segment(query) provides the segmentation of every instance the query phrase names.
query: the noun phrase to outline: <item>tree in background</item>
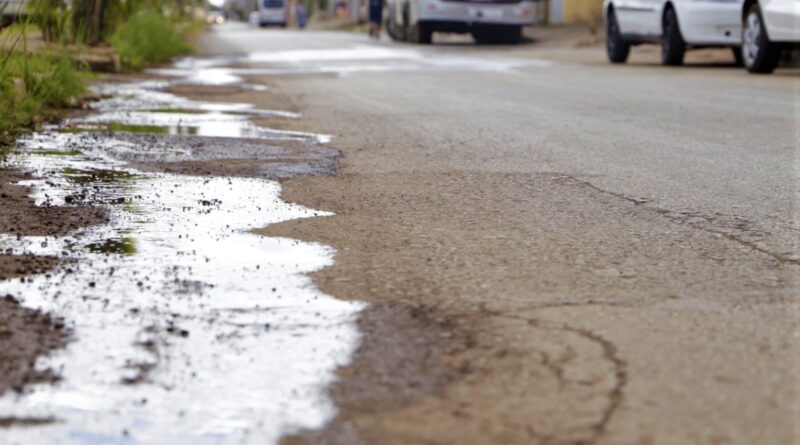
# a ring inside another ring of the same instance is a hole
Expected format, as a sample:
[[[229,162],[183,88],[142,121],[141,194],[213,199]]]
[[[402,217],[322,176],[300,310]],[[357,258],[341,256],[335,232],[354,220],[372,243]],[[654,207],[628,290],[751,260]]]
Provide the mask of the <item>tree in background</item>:
[[[68,40],[69,36],[69,12],[67,3],[63,0],[31,0],[28,7],[32,13],[30,17],[32,21],[41,29],[44,40],[48,42],[62,42]]]
[[[105,14],[108,8],[108,3],[112,0],[75,0],[73,4],[73,28],[79,40],[88,45],[94,46],[100,43],[103,39],[105,35],[107,18]]]

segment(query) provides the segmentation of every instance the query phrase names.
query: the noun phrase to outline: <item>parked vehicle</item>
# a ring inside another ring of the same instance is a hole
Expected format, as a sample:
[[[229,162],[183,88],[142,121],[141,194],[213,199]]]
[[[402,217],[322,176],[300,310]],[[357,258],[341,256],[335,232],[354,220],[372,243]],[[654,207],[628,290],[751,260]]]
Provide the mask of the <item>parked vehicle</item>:
[[[745,66],[751,73],[771,73],[778,65],[782,50],[800,46],[800,0],[745,0],[742,6],[741,17],[743,22],[742,43],[742,58]]]
[[[286,27],[288,19],[288,10],[286,0],[259,0],[258,18],[258,22],[261,27],[266,27],[272,25]]]
[[[662,48],[662,64],[667,65],[682,65],[686,49],[708,47],[731,47],[737,62],[741,63],[742,26],[741,11],[742,0],[604,0],[604,8],[607,36],[607,52],[609,60],[613,63],[625,63],[628,57],[632,46],[645,43],[660,43]],[[792,2],[797,0],[782,0]]]
[[[523,27],[534,24],[539,12],[540,1],[528,0],[389,0],[386,21],[387,32],[395,40],[423,44],[431,44],[434,32],[469,33],[480,43],[517,43],[521,40]]]

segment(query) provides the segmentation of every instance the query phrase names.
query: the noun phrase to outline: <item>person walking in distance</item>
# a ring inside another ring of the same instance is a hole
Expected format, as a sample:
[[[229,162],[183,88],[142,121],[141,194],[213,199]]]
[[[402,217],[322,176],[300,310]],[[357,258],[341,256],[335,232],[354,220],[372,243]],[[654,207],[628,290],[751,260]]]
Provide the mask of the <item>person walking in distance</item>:
[[[297,3],[296,12],[298,21],[298,25],[300,29],[304,29],[306,25],[307,21],[307,11],[306,7],[302,1]]]
[[[369,33],[370,37],[377,39],[381,38],[380,37],[382,20],[382,15],[384,0],[369,0],[369,27],[370,25]]]

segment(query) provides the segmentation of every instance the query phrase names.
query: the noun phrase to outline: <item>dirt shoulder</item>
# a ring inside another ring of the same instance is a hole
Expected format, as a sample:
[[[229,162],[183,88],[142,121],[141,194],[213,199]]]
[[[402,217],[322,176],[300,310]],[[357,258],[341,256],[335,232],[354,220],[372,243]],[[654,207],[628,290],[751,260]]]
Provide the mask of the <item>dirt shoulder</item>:
[[[38,370],[35,366],[38,359],[62,347],[68,342],[70,334],[63,321],[50,315],[22,307],[12,295],[0,297],[0,395],[10,390],[23,391],[25,386],[34,383],[57,381],[58,376],[54,372]],[[105,223],[107,214],[100,209],[88,207],[37,206],[29,196],[30,189],[18,182],[34,178],[23,172],[8,168],[0,168],[0,233],[13,234],[23,236],[53,236],[64,235],[82,227]],[[43,273],[59,265],[59,258],[27,255],[15,255],[0,251],[0,280],[23,279],[28,275]],[[21,423],[31,423],[34,419],[0,419],[0,426]]]
[[[104,210],[88,206],[58,206],[45,204],[39,206],[29,197],[30,189],[25,186],[18,184],[22,181],[35,179],[28,174],[14,169],[0,167],[0,195],[3,211],[0,215],[0,233],[8,233],[23,236],[55,236],[67,234],[79,228],[102,224],[108,221]]]
[[[54,382],[58,380],[58,376],[52,371],[43,371],[35,369],[37,359],[65,346],[69,337],[69,332],[65,327],[64,322],[47,314],[21,307],[17,301],[11,296],[0,297],[0,394],[13,390],[19,392],[24,391],[25,386],[33,383]],[[0,419],[0,427],[4,419]],[[10,422],[10,418],[5,421]]]

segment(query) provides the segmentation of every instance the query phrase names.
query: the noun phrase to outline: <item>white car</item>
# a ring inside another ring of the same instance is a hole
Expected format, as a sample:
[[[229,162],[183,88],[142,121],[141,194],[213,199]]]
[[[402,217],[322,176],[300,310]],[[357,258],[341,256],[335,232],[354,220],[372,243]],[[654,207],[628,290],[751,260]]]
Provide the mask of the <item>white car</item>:
[[[745,67],[752,73],[770,73],[776,68],[780,59],[781,51],[785,48],[797,47],[800,42],[800,0],[746,0],[743,4],[741,11],[743,22],[742,47],[742,56]]]
[[[734,57],[741,63],[742,25],[742,0],[605,0],[604,7],[607,36],[607,52],[609,60],[614,63],[624,63],[628,58],[631,46],[643,43],[660,43],[662,47],[662,63],[666,65],[681,65],[687,48],[714,47],[734,47]],[[800,0],[776,0],[780,1],[800,1]]]
[[[532,25],[538,16],[540,1],[526,0],[388,0],[386,23],[388,34],[395,40],[408,41],[413,43],[428,44],[432,42],[433,33],[438,32],[461,33],[471,33],[478,43],[516,43],[521,40],[523,27]]]

